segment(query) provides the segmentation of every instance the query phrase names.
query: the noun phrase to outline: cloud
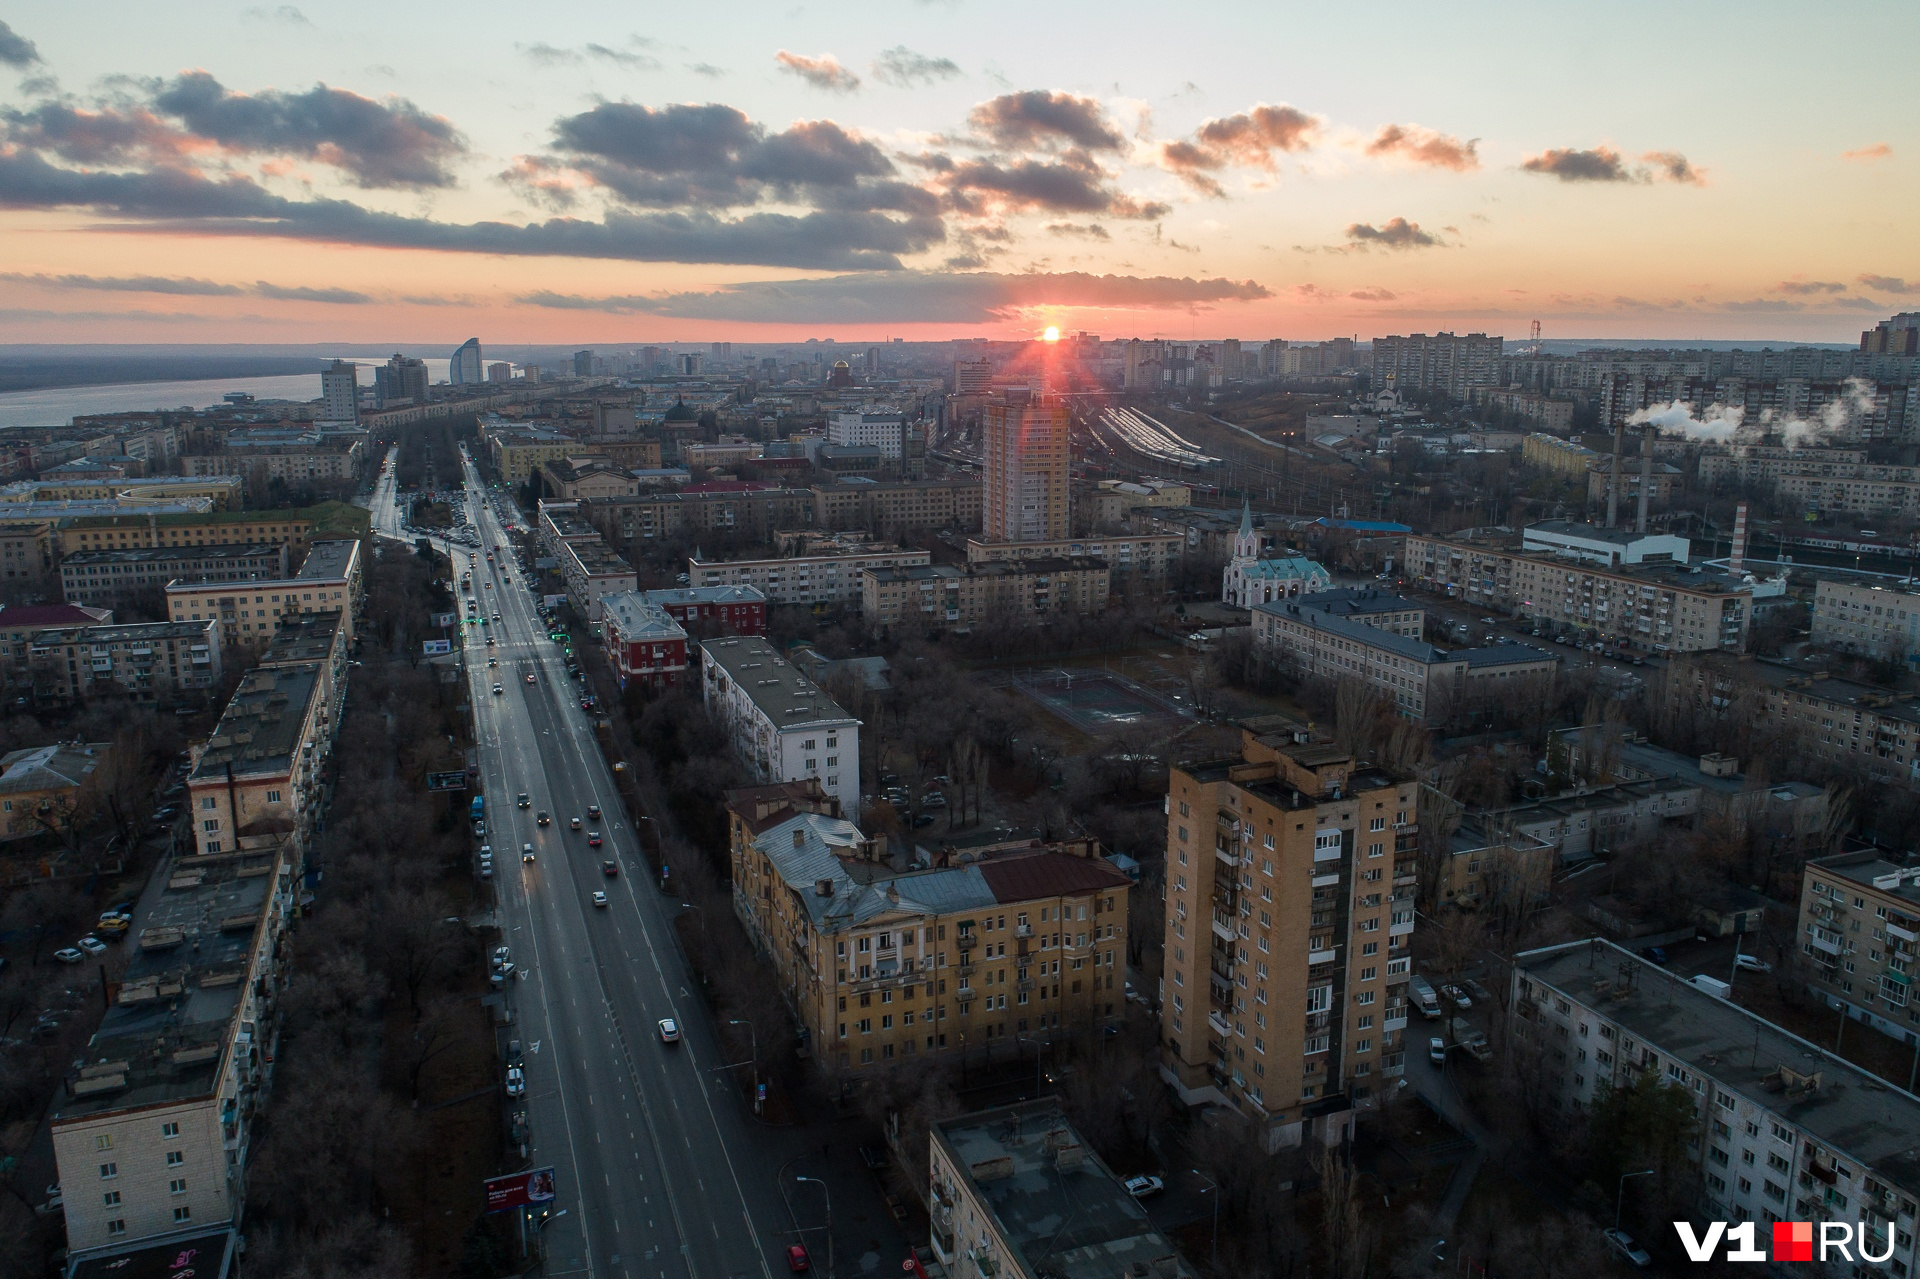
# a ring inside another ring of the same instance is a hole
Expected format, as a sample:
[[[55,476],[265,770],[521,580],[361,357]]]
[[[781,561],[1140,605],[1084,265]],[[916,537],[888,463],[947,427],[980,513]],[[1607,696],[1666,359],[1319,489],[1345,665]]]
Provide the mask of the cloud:
[[[577,64],[584,61],[584,56],[579,51],[555,46],[542,41],[528,46],[518,46],[522,55],[538,65],[547,66]]]
[[[799,77],[816,88],[833,93],[850,93],[859,89],[861,82],[858,76],[844,67],[830,54],[812,58],[782,49],[776,55],[776,62],[782,70]]]
[[[1294,285],[1292,291],[1296,297],[1304,301],[1323,301],[1337,298],[1337,294],[1310,283]]]
[[[1862,274],[1856,277],[1857,282],[1866,288],[1879,292],[1898,295],[1920,290],[1920,285],[1913,285],[1902,278],[1875,274]]]
[[[122,277],[101,277],[73,274],[51,275],[8,272],[0,275],[0,280],[49,288],[205,296],[234,296],[247,291],[239,286],[202,279],[144,276]]]
[[[0,21],[0,63],[22,69],[38,64],[42,61],[34,42],[19,35],[4,21]]]
[[[945,188],[949,206],[964,215],[978,217],[1036,211],[1075,214],[1098,214],[1125,219],[1148,220],[1164,216],[1169,210],[1166,204],[1138,200],[1108,186],[1108,174],[1085,152],[1071,150],[1056,158],[1011,160],[977,159],[956,161],[942,155],[921,160],[934,171],[936,182]]]
[[[1825,281],[1782,281],[1774,286],[1773,291],[1777,293],[1806,296],[1842,293],[1848,288],[1844,283]]]
[[[1062,92],[1031,90],[1002,95],[974,107],[969,121],[980,132],[1001,146],[1019,149],[1068,145],[1091,151],[1123,149],[1125,140],[1097,100]]]
[[[647,54],[591,42],[576,50],[541,42],[526,46],[518,46],[523,55],[540,66],[581,65],[590,58],[611,62],[631,70],[658,70],[662,64],[657,58]],[[652,45],[652,41],[636,36],[630,38],[629,43],[637,45]]]
[[[1319,140],[1323,120],[1284,103],[1279,105],[1259,104],[1246,112],[1207,121],[1197,130],[1192,141],[1179,140],[1162,143],[1159,157],[1161,165],[1207,196],[1224,197],[1224,188],[1212,174],[1233,165],[1274,171],[1273,152],[1296,153],[1309,149]]]
[[[373,298],[367,294],[340,288],[322,288],[278,286],[263,281],[256,283],[252,291],[259,296],[280,300],[303,301],[337,304],[360,304],[372,302]]]
[[[1552,176],[1564,182],[1625,182],[1646,181],[1644,175],[1639,176],[1625,164],[1620,152],[1601,146],[1590,150],[1570,149],[1551,149],[1523,161],[1520,167],[1524,171]]]
[[[1253,281],[1054,273],[937,273],[916,271],[871,275],[846,275],[804,280],[734,284],[711,291],[649,296],[588,297],[542,292],[516,299],[525,304],[549,308],[740,322],[885,323],[986,323],[1037,306],[1159,310],[1205,308],[1224,302],[1251,301],[1271,296],[1268,290]]]
[[[229,320],[237,317],[219,316],[177,312],[165,313],[140,310],[122,311],[60,311],[32,309],[0,308],[0,322],[67,322],[122,321],[170,323]],[[244,317],[258,321],[265,317]]]
[[[277,23],[292,27],[311,28],[313,25],[300,9],[292,5],[281,5],[271,10],[258,6],[243,10],[241,16],[245,20]]]
[[[1865,160],[1869,161],[1890,158],[1893,154],[1893,149],[1889,143],[1881,142],[1841,152],[1843,158],[1854,160]]]
[[[1702,186],[1706,185],[1705,172],[1692,165],[1684,155],[1677,152],[1650,151],[1643,154],[1642,159],[1655,166],[1656,170],[1665,180],[1680,184]]]
[[[1351,299],[1370,302],[1382,302],[1395,300],[1397,295],[1389,290],[1378,288],[1369,288],[1349,292],[1347,296]]]
[[[701,62],[686,64],[686,69],[695,74],[711,78],[718,78],[727,74],[726,70],[710,63]]]
[[[1365,148],[1367,155],[1401,158],[1415,164],[1461,172],[1478,169],[1477,139],[1465,141],[1418,125],[1389,124],[1382,127]]]
[[[958,65],[950,59],[929,57],[913,51],[901,45],[883,51],[872,64],[872,74],[877,81],[899,88],[909,88],[928,85],[963,74]]]
[[[1388,250],[1408,250],[1443,246],[1443,240],[1402,217],[1396,217],[1378,227],[1365,223],[1350,224],[1343,233],[1354,246],[1364,248],[1377,246]]]
[[[1087,238],[1103,240],[1110,240],[1110,235],[1104,226],[1097,223],[1079,224],[1063,222],[1047,224],[1044,229],[1054,236]]]

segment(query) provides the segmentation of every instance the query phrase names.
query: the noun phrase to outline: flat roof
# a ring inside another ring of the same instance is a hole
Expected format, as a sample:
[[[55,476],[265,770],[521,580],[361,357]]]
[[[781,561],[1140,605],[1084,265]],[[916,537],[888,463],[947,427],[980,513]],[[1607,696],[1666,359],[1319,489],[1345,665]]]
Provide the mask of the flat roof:
[[[1920,1193],[1920,1099],[1733,1003],[1710,994],[1624,948],[1597,938],[1518,954],[1514,962],[1518,971],[1581,1003],[1625,1029],[1649,1047],[1678,1060],[1757,1105],[1787,1118],[1839,1153],[1865,1165],[1909,1193]],[[1819,1087],[1794,1090],[1780,1075],[1781,1067],[1800,1075],[1819,1075]]]
[[[1451,660],[1447,651],[1425,642],[1309,605],[1297,599],[1256,603],[1251,611],[1268,613],[1369,647],[1374,647],[1423,664],[1435,664]]]
[[[1920,907],[1920,876],[1913,867],[1898,865],[1875,852],[1846,853],[1810,860],[1807,864],[1808,868],[1835,879],[1843,880]],[[1899,876],[1899,882],[1887,887],[1874,883],[1877,878]]]
[[[192,560],[228,560],[252,558],[273,558],[277,562],[284,553],[285,543],[276,543],[228,544],[117,548],[79,551],[65,556],[61,566],[124,563],[162,563]]]
[[[1913,702],[1912,695],[1831,677],[1822,672],[1801,670],[1789,664],[1768,659],[1742,657],[1729,654],[1705,653],[1690,655],[1709,671],[1742,674],[1781,692],[1804,694],[1839,705],[1872,710],[1879,715],[1920,723],[1920,705]]]
[[[212,782],[224,778],[226,765],[232,763],[236,774],[276,774],[290,770],[309,702],[317,693],[321,668],[317,663],[272,667],[257,667],[245,674],[196,763],[189,782]]]
[[[29,643],[38,646],[74,643],[98,644],[176,638],[204,638],[216,624],[212,617],[202,621],[164,621],[158,622],[75,626],[44,629],[29,636]]]
[[[1050,1099],[988,1110],[937,1122],[933,1136],[945,1149],[957,1175],[968,1178],[974,1194],[993,1215],[996,1232],[1014,1253],[1025,1275],[1069,1279],[1108,1279],[1133,1274],[1137,1263],[1156,1279],[1192,1276],[1173,1244],[1154,1227],[1142,1205],[1074,1130],[1057,1101]]]
[[[352,540],[322,540],[312,542],[300,569],[292,576],[300,580],[345,580],[358,560],[359,542]]]
[[[83,1057],[90,1064],[56,1098],[52,1119],[57,1124],[122,1110],[168,1104],[212,1095],[246,984],[258,932],[268,918],[281,853],[275,852],[178,856],[164,872],[166,888],[143,914],[140,934],[123,944],[130,957],[115,1002],[108,1008]]]
[[[756,707],[777,726],[785,727],[835,722],[854,724],[859,723],[787,660],[765,639],[758,637],[733,637],[703,641],[701,647],[706,659],[721,668],[743,690]]]
[[[1534,534],[1615,544],[1624,546],[1646,540],[1672,538],[1685,541],[1676,535],[1638,531],[1623,527],[1612,528],[1568,520],[1548,520],[1526,525],[1522,534]]]
[[[302,614],[283,622],[260,657],[260,665],[273,666],[302,662],[322,662],[330,659],[340,631],[341,615],[337,612]]]

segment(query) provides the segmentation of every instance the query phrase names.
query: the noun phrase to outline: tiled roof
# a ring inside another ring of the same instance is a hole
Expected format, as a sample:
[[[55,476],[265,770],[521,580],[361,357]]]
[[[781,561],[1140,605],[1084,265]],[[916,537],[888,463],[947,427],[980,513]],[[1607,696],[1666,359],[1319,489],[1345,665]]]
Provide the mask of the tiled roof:
[[[111,618],[109,611],[66,604],[51,605],[17,605],[0,609],[0,630],[25,627],[40,628],[99,624]]]
[[[1103,860],[1050,851],[1040,851],[1030,854],[998,858],[979,863],[978,868],[998,902],[1004,903],[1091,892],[1130,885],[1127,876]]]

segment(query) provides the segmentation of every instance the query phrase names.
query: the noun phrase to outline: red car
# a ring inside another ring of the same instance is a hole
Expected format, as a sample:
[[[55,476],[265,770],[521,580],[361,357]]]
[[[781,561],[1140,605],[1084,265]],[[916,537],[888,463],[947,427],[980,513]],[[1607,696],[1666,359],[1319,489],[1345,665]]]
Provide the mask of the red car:
[[[795,1273],[803,1273],[810,1270],[810,1262],[807,1252],[801,1244],[793,1244],[787,1250],[787,1262],[791,1271]]]

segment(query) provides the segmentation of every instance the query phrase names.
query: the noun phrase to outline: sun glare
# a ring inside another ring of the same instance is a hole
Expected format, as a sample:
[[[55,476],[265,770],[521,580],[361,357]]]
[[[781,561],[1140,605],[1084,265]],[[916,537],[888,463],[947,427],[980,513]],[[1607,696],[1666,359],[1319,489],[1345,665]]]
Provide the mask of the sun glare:
[[[1058,326],[1048,326],[1044,331],[1042,336],[1044,341],[1051,343],[1059,341],[1060,333]]]

